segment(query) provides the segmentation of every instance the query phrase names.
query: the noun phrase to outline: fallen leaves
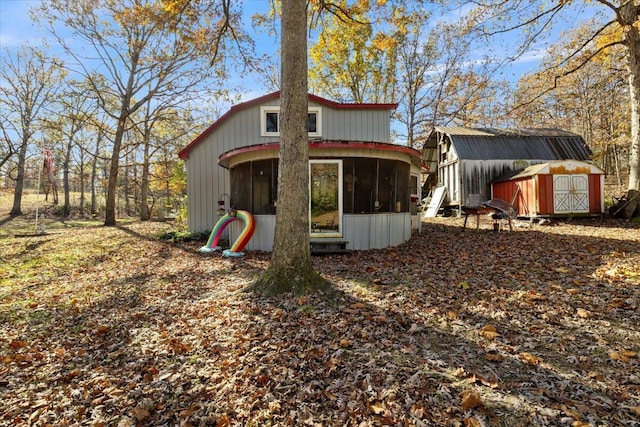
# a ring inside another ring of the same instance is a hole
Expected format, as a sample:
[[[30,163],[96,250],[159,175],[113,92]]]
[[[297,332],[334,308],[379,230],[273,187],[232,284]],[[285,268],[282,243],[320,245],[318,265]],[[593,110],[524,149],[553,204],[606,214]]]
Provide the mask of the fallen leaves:
[[[527,352],[521,352],[519,355],[520,360],[521,360],[526,363],[532,365],[537,365],[541,363],[542,359]]]
[[[593,316],[593,314],[588,310],[582,308],[578,308],[576,311],[576,314],[581,318],[589,318]]]
[[[500,335],[497,331],[496,327],[493,325],[488,324],[484,326],[480,329],[478,333],[482,336],[490,340],[492,340],[496,338],[496,337]]]
[[[483,403],[479,393],[475,391],[465,390],[460,394],[461,398],[461,406],[463,410],[466,410],[483,406]]]
[[[313,258],[316,269],[335,284],[336,294],[263,299],[237,292],[267,267],[270,255],[250,252],[241,260],[199,256],[199,242],[174,245],[152,239],[154,223],[60,234],[41,246],[40,258],[64,251],[64,247],[91,247],[85,260],[74,253],[74,267],[49,269],[43,260],[37,278],[13,285],[9,296],[0,301],[0,424],[17,425],[213,425],[462,425],[466,426],[597,425],[628,425],[640,415],[638,364],[638,287],[633,287],[637,229],[624,233],[614,226],[602,230],[575,224],[507,233],[461,233],[453,218],[423,225],[423,232],[397,248]],[[33,255],[0,240],[2,254],[17,260]],[[485,255],[496,253],[493,247],[501,247],[499,260]]]
[[[618,351],[612,351],[609,355],[609,357],[613,360],[621,361],[626,363],[631,361],[631,359],[633,359],[637,358],[638,354],[637,352],[628,350],[622,350]]]

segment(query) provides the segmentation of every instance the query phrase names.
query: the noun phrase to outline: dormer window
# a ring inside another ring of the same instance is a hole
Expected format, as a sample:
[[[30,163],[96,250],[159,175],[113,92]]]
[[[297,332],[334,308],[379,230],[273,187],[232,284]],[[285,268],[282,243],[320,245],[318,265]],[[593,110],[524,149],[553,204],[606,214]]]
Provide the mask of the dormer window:
[[[265,106],[260,108],[261,120],[261,136],[280,136],[280,126],[279,122],[280,112],[280,107],[276,106],[272,107]],[[321,107],[310,107],[308,111],[307,125],[310,138],[311,137],[320,137],[322,128],[321,119]]]
[[[308,114],[308,131],[310,135],[314,135],[314,136],[319,134],[318,129],[318,112],[314,111],[310,111]]]
[[[279,112],[265,112],[266,125],[265,130],[267,134],[279,134]]]

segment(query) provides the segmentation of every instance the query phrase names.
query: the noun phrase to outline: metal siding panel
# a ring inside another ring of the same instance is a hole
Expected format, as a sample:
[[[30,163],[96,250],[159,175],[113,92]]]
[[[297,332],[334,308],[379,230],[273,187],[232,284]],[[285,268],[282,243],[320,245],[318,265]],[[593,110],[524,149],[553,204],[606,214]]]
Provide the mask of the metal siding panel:
[[[206,218],[203,217],[204,213],[201,207],[202,200],[198,195],[202,193],[206,184],[202,179],[202,169],[201,165],[202,159],[198,154],[202,149],[200,146],[190,153],[187,161],[188,165],[188,210],[190,230],[197,232],[205,231]]]
[[[357,250],[369,249],[371,215],[343,215],[344,227],[344,238],[349,242],[347,246],[348,249]]]
[[[388,214],[380,214],[374,215],[375,231],[375,240],[373,240],[373,248],[380,249],[389,246],[390,244],[389,236],[390,232],[390,223]]]
[[[189,230],[194,231],[200,231],[211,230],[217,221],[215,213],[218,198],[230,193],[229,174],[228,170],[218,165],[218,159],[220,155],[232,149],[247,145],[260,143],[259,134],[259,105],[242,111],[232,117],[194,149],[189,154],[187,161],[188,198]],[[247,123],[254,123],[254,125],[247,125]]]
[[[368,232],[370,236],[369,249],[374,248],[380,248],[382,243],[382,238],[380,235],[381,228],[380,221],[381,223],[382,214],[378,214],[370,217],[370,228]]]
[[[273,251],[273,245],[275,226],[275,215],[256,215],[254,216],[256,223],[255,231],[244,250],[248,250]],[[238,238],[244,227],[243,221],[234,221],[229,224],[229,244],[232,245],[234,241]]]
[[[330,140],[358,141],[375,142],[390,142],[389,110],[335,110],[324,106],[322,111],[323,129],[323,139]]]
[[[348,241],[347,249],[358,250],[379,249],[391,246],[396,246],[403,243],[411,238],[411,217],[409,213],[394,214],[352,215],[343,215],[344,227],[344,238]],[[271,251],[273,247],[273,242],[275,227],[275,215],[256,215],[256,231],[247,245],[245,250],[258,250]],[[229,245],[242,233],[243,225],[241,221],[235,221],[229,224]]]
[[[468,136],[450,135],[451,140],[460,158],[479,160],[502,159],[549,160],[561,160],[565,159],[588,160],[590,156],[590,151],[581,136],[561,136],[555,137],[533,136]]]
[[[187,219],[188,229],[192,231],[197,230],[196,223],[195,206],[195,202],[194,197],[187,197]],[[193,164],[187,161],[185,164],[187,179],[187,195],[191,195],[196,194],[196,180],[192,177],[194,170]]]

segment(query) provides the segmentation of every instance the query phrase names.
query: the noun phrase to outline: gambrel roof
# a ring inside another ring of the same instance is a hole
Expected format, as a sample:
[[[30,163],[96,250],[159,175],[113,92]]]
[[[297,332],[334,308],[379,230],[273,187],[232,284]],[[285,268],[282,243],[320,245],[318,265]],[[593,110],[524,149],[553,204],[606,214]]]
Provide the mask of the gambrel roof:
[[[276,91],[262,96],[233,106],[222,116],[180,151],[177,155],[183,160],[187,158],[190,151],[203,141],[207,136],[213,132],[237,113],[248,108],[276,99],[280,98],[280,91]],[[315,103],[335,109],[352,110],[396,110],[398,103],[389,104],[379,103],[341,103],[332,101],[313,94],[308,94],[308,100]]]
[[[583,160],[589,160],[592,153],[581,136],[573,133],[558,129],[538,128],[524,128],[504,129],[482,128],[446,127],[435,127],[431,131],[424,148],[434,148],[445,138],[449,139],[460,159],[477,160],[509,159],[530,160],[564,160],[568,159]]]

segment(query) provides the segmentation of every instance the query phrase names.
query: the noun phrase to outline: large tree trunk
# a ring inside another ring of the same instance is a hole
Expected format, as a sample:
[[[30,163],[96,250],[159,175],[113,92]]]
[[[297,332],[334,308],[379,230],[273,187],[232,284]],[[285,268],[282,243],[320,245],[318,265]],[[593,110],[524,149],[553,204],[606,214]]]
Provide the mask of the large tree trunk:
[[[629,71],[630,104],[631,110],[631,140],[629,162],[629,179],[628,190],[640,190],[640,34],[635,24],[639,18],[638,13],[638,8],[633,4],[636,2],[629,2],[620,8],[620,14],[625,35],[624,41],[627,47],[627,64]]]
[[[27,145],[28,145],[25,139],[22,144],[18,153],[17,172],[17,176],[14,193],[13,205],[9,215],[13,216],[22,215],[21,204],[22,196],[24,184],[25,170],[26,157]]]
[[[127,118],[128,100],[124,100],[115,135],[110,163],[105,212],[105,226],[116,226],[116,200],[117,182],[119,167],[119,161],[122,141],[124,133],[126,118]]]
[[[271,261],[267,271],[249,289],[264,295],[272,295],[290,292],[297,294],[308,293],[328,286],[328,282],[315,272],[311,261],[309,237],[309,186],[307,116],[308,108],[307,68],[306,0],[282,0],[281,77],[281,128],[278,183],[278,203],[276,217],[274,245]]]

